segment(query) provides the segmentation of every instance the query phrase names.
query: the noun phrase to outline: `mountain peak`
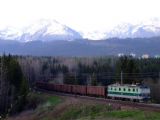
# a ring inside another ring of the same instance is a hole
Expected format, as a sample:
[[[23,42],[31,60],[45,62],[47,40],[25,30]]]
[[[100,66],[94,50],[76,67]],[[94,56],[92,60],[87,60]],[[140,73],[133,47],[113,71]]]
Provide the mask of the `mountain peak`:
[[[8,29],[0,30],[0,38],[2,39],[6,39],[17,40],[25,42],[32,41],[40,40],[44,41],[61,40],[71,40],[80,39],[83,37],[80,34],[71,28],[65,25],[61,24],[55,20],[39,19],[41,20],[36,21],[30,25],[28,26],[26,26],[20,29],[13,28],[11,27],[6,28]]]

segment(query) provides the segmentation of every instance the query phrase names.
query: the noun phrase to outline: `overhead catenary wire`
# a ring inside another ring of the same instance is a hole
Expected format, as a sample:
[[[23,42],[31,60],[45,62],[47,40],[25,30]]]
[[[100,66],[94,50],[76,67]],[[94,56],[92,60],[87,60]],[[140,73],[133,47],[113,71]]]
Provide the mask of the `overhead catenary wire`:
[[[160,77],[159,73],[160,74],[159,72],[149,72],[147,73],[123,73],[123,79],[139,79],[150,78],[154,77],[158,78]],[[83,77],[86,78],[92,76],[93,76],[93,73],[89,73],[91,72],[87,73],[86,72],[84,73],[76,73],[70,72],[72,73],[62,73],[62,76],[67,78],[64,79],[70,79],[70,78],[74,79],[72,78],[77,79],[82,79]],[[94,78],[95,77],[99,78],[100,79],[121,79],[121,75],[119,74],[118,76],[116,73],[112,72],[104,73],[104,72],[102,73],[94,73]],[[39,77],[45,77],[47,79],[53,79],[60,76],[57,75],[55,74],[53,75],[42,75]]]

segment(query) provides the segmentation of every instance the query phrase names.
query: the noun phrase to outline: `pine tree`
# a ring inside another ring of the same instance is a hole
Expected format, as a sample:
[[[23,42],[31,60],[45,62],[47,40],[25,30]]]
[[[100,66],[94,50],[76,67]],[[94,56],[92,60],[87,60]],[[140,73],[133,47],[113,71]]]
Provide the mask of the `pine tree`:
[[[97,86],[98,82],[95,74],[94,72],[91,77],[91,85],[96,86]]]
[[[22,71],[20,66],[16,59],[14,58],[10,55],[9,56],[3,55],[0,59],[1,59],[0,70],[0,114],[4,115],[8,113],[9,112],[14,113],[22,109],[24,105],[21,104],[24,103],[28,92],[28,86],[26,80],[24,79]]]

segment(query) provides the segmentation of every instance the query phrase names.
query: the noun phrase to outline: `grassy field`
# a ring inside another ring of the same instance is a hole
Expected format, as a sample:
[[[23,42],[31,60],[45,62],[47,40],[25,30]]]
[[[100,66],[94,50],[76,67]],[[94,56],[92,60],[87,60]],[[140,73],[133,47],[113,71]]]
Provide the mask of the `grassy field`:
[[[65,112],[64,112],[58,120],[94,120],[92,119],[97,120],[160,120],[160,113],[150,112],[135,110],[115,110],[110,107],[112,106],[98,105],[84,106],[86,105],[80,107],[75,106],[70,108]]]
[[[121,109],[121,107],[116,107],[113,105],[102,104],[95,102],[91,100],[84,100],[77,98],[71,97],[73,98],[68,97],[64,97],[49,95],[41,93],[32,93],[29,95],[29,99],[33,102],[34,102],[38,103],[36,107],[36,108],[31,111],[27,112],[24,112],[17,116],[8,118],[8,120],[160,120],[160,113],[154,112],[143,111],[137,110]]]

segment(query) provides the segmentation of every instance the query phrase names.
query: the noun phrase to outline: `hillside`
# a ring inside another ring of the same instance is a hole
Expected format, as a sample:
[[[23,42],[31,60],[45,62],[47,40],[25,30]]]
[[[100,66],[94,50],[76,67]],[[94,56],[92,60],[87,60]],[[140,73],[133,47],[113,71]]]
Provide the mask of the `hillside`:
[[[44,101],[37,106],[34,110],[30,110],[23,112],[19,115],[8,118],[7,120],[74,120],[101,120],[152,120],[156,120],[160,119],[160,114],[155,112],[149,111],[142,111],[128,107],[120,106],[116,104],[112,105],[112,104],[98,102],[98,101],[91,100],[87,100],[73,97],[66,97],[43,94],[32,93],[31,97],[35,96],[34,97],[39,99],[39,100],[43,99]]]
[[[45,41],[47,42],[41,41],[21,42],[16,41],[12,41],[0,40],[0,54],[7,53],[19,55],[25,55],[44,56],[102,56],[113,55],[117,55],[120,53],[129,54],[133,53],[137,55],[138,56],[140,56],[144,54],[148,54],[151,56],[159,55],[160,47],[159,48],[160,41],[160,37],[156,37],[152,38],[132,38],[134,39],[128,38],[124,39],[114,38],[105,40],[95,41],[83,39],[79,40],[68,41],[64,40],[56,41]]]

